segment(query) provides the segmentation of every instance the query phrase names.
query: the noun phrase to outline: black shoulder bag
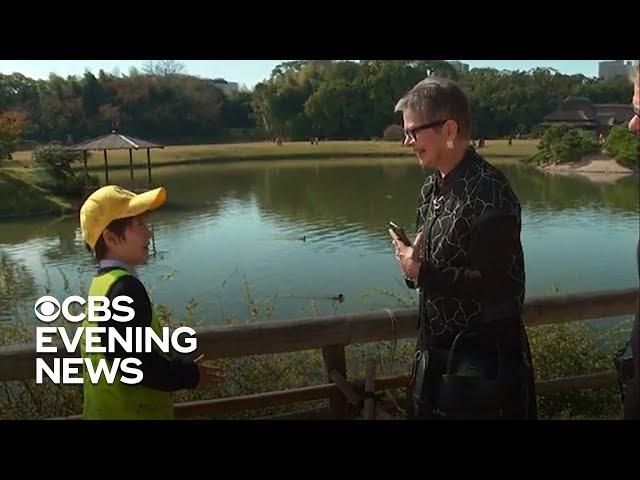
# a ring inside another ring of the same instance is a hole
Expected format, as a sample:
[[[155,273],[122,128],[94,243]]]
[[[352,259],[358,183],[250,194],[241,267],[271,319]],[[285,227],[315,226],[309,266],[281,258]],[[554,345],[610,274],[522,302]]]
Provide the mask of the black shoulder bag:
[[[484,326],[482,328],[472,327],[461,332],[456,336],[449,350],[444,349],[430,348],[416,352],[411,385],[411,417],[416,418],[498,418],[509,415],[512,410],[521,408],[527,403],[526,390],[528,374],[526,365],[522,361],[508,362],[503,353],[497,336],[492,328]],[[465,349],[464,345],[471,337],[480,338],[485,347],[480,352],[477,348]]]

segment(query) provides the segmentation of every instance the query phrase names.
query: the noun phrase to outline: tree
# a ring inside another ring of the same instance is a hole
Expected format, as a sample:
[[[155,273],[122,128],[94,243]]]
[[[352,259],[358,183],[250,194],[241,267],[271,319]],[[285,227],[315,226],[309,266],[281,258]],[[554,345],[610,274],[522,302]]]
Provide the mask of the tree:
[[[10,75],[0,74],[0,112],[11,110],[21,110],[27,112],[31,116],[37,105],[38,101],[38,89],[37,82],[19,73],[14,73]]]
[[[626,76],[618,76],[611,79],[591,79],[584,82],[574,88],[574,95],[585,97],[595,103],[628,103],[633,93],[633,87]]]
[[[28,117],[25,112],[13,110],[0,114],[0,160],[11,158],[11,154],[17,149],[18,142],[24,131],[27,125]]]
[[[571,162],[579,160],[585,155],[598,149],[598,145],[593,134],[584,130],[572,128],[566,124],[560,124],[552,126],[546,130],[542,137],[538,147],[540,156],[544,163],[551,161],[560,162]]]
[[[305,66],[309,63],[305,60],[297,60],[295,61],[289,61],[279,64],[272,70],[271,74],[271,78],[275,78],[280,77],[286,75],[291,72],[297,72],[301,70]]]
[[[621,124],[612,128],[604,144],[604,149],[612,155],[620,164],[628,167],[637,169],[640,165],[640,157],[638,154],[640,146],[638,136],[629,131],[626,124]]]
[[[255,121],[251,116],[250,105],[252,96],[250,92],[246,92],[240,91],[239,93],[226,100],[221,106],[221,123],[227,128],[251,128],[255,127]]]
[[[61,177],[74,176],[71,166],[72,163],[78,161],[82,158],[82,153],[79,151],[70,150],[58,144],[52,143],[42,146],[38,146],[34,151],[32,155],[34,164],[45,167],[49,170],[57,177]]]
[[[64,195],[76,195],[81,192],[86,181],[89,180],[89,184],[96,184],[95,178],[85,179],[83,175],[77,174],[72,170],[71,163],[79,161],[82,157],[82,152],[70,150],[58,144],[52,143],[46,145],[38,146],[34,151],[32,155],[32,162],[36,165],[43,167],[46,173],[48,178],[42,182],[42,186],[56,193]]]
[[[84,114],[88,117],[97,115],[104,100],[104,92],[100,83],[91,72],[87,71],[84,75],[84,85],[82,91],[82,102]]]
[[[311,96],[305,104],[305,113],[311,120],[315,133],[331,138],[340,139],[356,138],[362,133],[366,116],[362,110],[362,106],[366,103],[366,94],[359,84],[348,84],[342,80],[338,82],[325,83]]]
[[[161,60],[159,61],[149,61],[145,63],[142,69],[145,74],[153,76],[162,77],[173,76],[181,74],[186,71],[186,66],[183,64],[174,60]]]
[[[338,139],[368,139],[381,136],[388,125],[400,124],[400,116],[393,111],[395,103],[418,82],[431,74],[455,79],[469,96],[472,118],[472,135],[493,138],[529,133],[569,95],[585,96],[595,103],[627,103],[632,88],[625,78],[599,80],[578,75],[564,75],[550,69],[540,68],[524,71],[500,71],[493,69],[474,69],[464,73],[442,60],[375,60],[357,61],[301,60],[283,62],[274,69],[271,76],[252,90],[226,98],[210,80],[187,75],[183,64],[173,60],[147,62],[141,72],[132,68],[127,76],[119,76],[100,70],[96,76],[87,71],[82,78],[51,76],[45,80],[33,80],[18,74],[0,75],[0,113],[13,110],[26,112],[30,120],[22,136],[27,140],[46,141],[64,139],[68,134],[79,139],[106,133],[113,122],[134,136],[163,140],[208,141],[224,128],[250,128],[257,124],[270,134],[306,140],[310,136],[325,136]]]

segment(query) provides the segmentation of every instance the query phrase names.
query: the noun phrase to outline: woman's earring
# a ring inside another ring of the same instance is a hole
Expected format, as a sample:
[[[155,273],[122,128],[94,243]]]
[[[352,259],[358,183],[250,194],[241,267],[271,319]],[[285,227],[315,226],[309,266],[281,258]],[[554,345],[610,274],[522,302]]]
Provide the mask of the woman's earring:
[[[454,144],[452,140],[448,140],[447,143],[447,147],[448,149],[452,149],[454,148]]]

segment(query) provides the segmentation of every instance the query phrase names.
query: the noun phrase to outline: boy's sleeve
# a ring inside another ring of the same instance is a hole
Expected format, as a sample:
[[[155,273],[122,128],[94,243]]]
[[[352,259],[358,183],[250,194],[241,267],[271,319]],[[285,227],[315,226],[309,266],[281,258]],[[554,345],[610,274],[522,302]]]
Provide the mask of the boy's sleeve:
[[[115,358],[137,358],[142,362],[139,368],[143,374],[143,378],[139,385],[162,391],[174,391],[184,389],[195,388],[199,381],[199,369],[193,361],[187,360],[172,356],[168,358],[153,349],[150,353],[140,352],[127,352],[115,341],[115,351],[104,353],[107,360],[112,363]],[[133,308],[135,314],[133,319],[124,323],[111,320],[104,323],[105,327],[114,327],[121,336],[125,337],[125,327],[151,327],[152,311],[151,304],[145,288],[141,282],[133,276],[127,275],[117,280],[110,289],[107,296],[111,302],[116,296],[123,295],[130,296],[134,302],[128,306]],[[101,342],[103,346],[107,346],[107,338],[106,333],[101,336]],[[136,346],[136,335],[134,329],[133,342]],[[144,345],[144,334],[142,344]]]

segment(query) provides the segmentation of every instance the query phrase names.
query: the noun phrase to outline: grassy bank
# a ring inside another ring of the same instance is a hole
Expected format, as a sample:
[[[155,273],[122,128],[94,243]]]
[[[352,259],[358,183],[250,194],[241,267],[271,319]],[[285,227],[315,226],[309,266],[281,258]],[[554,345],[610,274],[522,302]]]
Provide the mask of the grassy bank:
[[[44,172],[40,169],[32,168],[0,168],[0,219],[42,215],[60,215],[72,210],[71,200],[53,194],[45,188],[39,186],[43,181]]]
[[[394,142],[372,141],[349,141],[337,142],[329,141],[314,145],[304,142],[285,143],[280,146],[267,142],[232,144],[166,146],[164,149],[151,150],[152,166],[189,164],[191,163],[257,160],[308,159],[374,157],[390,157],[413,156],[411,149]],[[504,140],[487,141],[487,146],[479,151],[482,155],[492,158],[517,158],[532,155],[535,150],[536,141],[525,140],[515,141],[511,147]],[[108,152],[109,168],[129,168],[128,150]],[[102,152],[94,152],[88,162],[90,170],[101,170],[105,167]],[[21,164],[28,165],[31,157],[31,150],[14,153],[14,158]],[[146,166],[146,151],[133,152],[135,166]]]

